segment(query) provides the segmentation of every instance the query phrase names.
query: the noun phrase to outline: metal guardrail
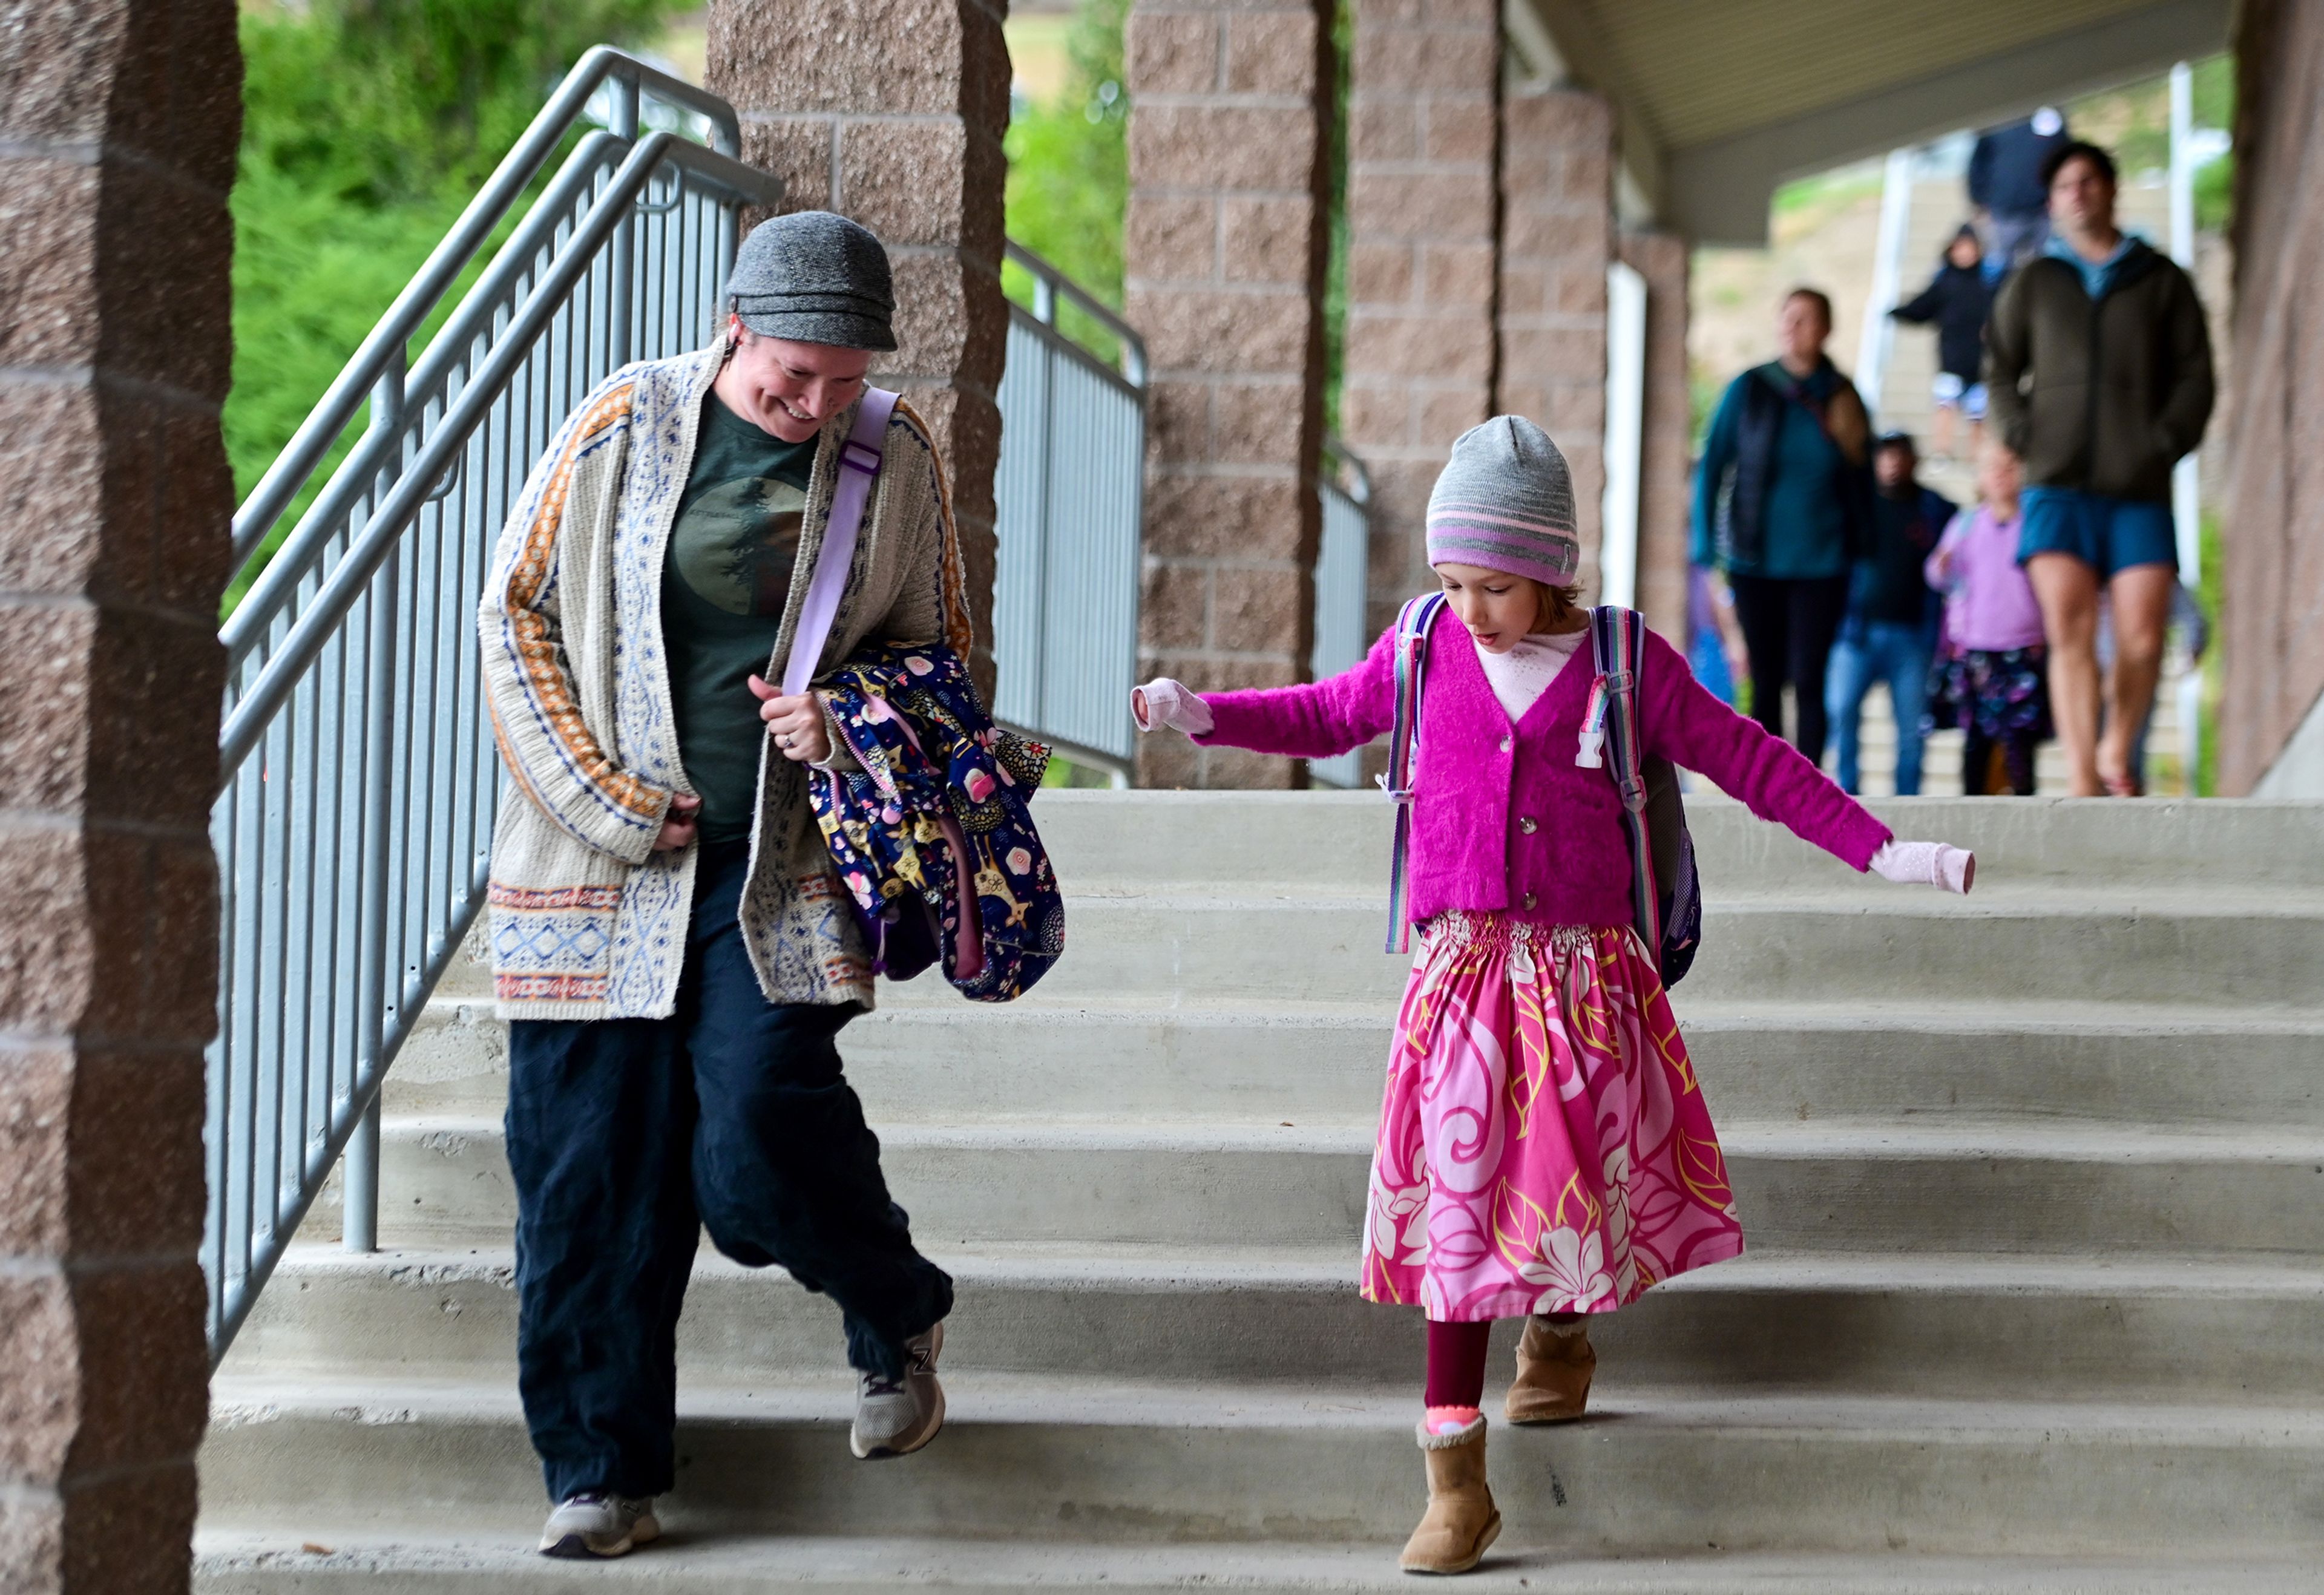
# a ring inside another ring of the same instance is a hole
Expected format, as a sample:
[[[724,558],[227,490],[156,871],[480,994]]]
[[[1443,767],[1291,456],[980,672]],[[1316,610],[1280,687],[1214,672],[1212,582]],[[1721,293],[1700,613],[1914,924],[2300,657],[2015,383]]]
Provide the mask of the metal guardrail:
[[[1370,484],[1361,462],[1336,439],[1328,439],[1317,487],[1322,504],[1322,538],[1314,576],[1315,612],[1311,664],[1313,678],[1320,680],[1350,668],[1362,659],[1374,639],[1368,617],[1368,587]],[[1350,789],[1361,785],[1360,751],[1309,762],[1311,778],[1321,784]]]
[[[722,100],[603,48],[583,60],[359,351],[235,519],[236,559],[251,563],[369,399],[368,425],[223,628],[229,678],[213,831],[223,885],[219,1033],[208,1053],[208,1201],[203,1243],[213,1361],[224,1352],[344,1148],[346,1242],[362,1250],[375,1244],[379,1084],[479,909],[500,787],[472,622],[498,530],[555,429],[595,383],[624,363],[698,348],[712,335],[742,207],[778,205],[781,183],[737,161],[737,119]],[[566,142],[579,132],[593,97],[609,100],[611,130],[586,133],[419,360],[407,371],[408,343]],[[678,136],[670,124],[703,125],[717,150]]]
[[[992,628],[998,678],[994,718],[1056,747],[1065,757],[1127,777],[1133,766],[1135,732],[1127,709],[1137,670],[1147,390],[1144,344],[1135,331],[1039,255],[1011,243],[1007,256],[1033,278],[1033,305],[1010,304],[1005,372],[997,397],[1004,425],[995,488],[998,539]],[[1119,364],[1111,365],[1059,330],[1059,304],[1067,302],[1116,341]]]

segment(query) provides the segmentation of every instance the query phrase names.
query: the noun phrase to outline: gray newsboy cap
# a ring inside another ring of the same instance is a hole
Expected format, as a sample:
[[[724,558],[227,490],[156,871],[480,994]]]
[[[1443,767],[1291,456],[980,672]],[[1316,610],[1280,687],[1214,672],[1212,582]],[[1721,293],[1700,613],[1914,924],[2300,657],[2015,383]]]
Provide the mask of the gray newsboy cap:
[[[897,347],[891,327],[894,304],[890,263],[878,236],[852,220],[827,211],[803,211],[778,217],[761,223],[742,240],[727,292],[744,326],[753,333],[779,338],[877,351]]]

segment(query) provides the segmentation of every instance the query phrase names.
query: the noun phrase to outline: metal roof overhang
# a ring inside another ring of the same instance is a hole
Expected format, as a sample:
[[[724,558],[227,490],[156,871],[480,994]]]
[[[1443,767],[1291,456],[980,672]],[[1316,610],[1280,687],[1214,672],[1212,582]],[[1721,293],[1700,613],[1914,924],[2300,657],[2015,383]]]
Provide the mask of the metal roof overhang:
[[[1505,0],[1512,42],[1539,72],[1605,94],[1617,108],[1628,207],[1699,244],[1764,244],[1772,195],[1780,181],[1960,129],[2024,115],[2040,105],[2126,81],[2227,47],[2236,0]]]

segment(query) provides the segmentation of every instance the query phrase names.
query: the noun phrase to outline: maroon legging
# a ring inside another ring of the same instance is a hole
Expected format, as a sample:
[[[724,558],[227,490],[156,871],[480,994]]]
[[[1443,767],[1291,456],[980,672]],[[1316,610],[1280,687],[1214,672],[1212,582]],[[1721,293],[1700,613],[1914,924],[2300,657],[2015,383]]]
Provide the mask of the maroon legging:
[[[1476,1407],[1481,1405],[1490,1322],[1443,1323],[1431,1321],[1426,1323],[1426,1367],[1425,1405],[1429,1407]]]

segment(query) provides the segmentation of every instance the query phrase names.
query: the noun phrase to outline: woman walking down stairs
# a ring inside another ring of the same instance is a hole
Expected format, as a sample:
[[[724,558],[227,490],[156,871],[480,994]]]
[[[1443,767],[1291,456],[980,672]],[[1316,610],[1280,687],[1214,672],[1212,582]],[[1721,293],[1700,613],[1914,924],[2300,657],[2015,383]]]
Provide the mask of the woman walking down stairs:
[[[920,1244],[957,1279],[947,1431],[906,1469],[835,1462],[852,1405],[828,1303],[702,1254],[681,1326],[678,1487],[663,1500],[665,1542],[616,1567],[568,1569],[533,1556],[539,1487],[513,1396],[512,1201],[499,1142],[505,1053],[476,969],[449,982],[388,1083],[381,1254],[340,1253],[326,1211],[293,1249],[219,1374],[206,1451],[197,1589],[229,1592],[560,1590],[641,1576],[672,1592],[1044,1588],[1406,1589],[1391,1561],[1411,1522],[1411,1389],[1419,1327],[1356,1299],[1357,1235],[1390,1016],[1406,962],[1376,955],[1388,807],[1372,795],[1054,792],[1042,825],[1076,917],[1074,951],[1024,1003],[978,1011],[905,985],[852,1030],[853,1072]],[[1979,855],[1977,895],[1868,894],[1846,870],[1714,799],[1691,809],[1707,898],[1705,953],[1674,1000],[1755,1250],[1653,1292],[1605,1332],[1589,1419],[1499,1436],[1494,1491],[1507,1525],[1476,1585],[1626,1592],[2307,1589],[2323,1531],[2308,1486],[2324,1461],[2324,1102],[2312,1076],[2324,1035],[2324,809],[2309,805],[1876,802],[1896,831],[1943,835]],[[1515,1365],[1507,1338],[1493,1342],[1489,1402]]]

